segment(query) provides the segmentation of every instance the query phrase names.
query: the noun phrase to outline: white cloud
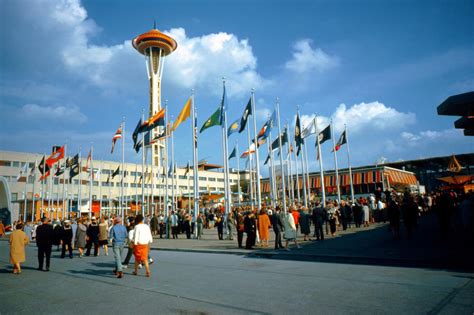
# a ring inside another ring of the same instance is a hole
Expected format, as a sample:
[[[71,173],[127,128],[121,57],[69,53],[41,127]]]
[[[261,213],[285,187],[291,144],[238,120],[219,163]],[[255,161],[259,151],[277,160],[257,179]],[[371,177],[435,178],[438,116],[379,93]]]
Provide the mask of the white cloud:
[[[401,133],[401,138],[406,141],[406,144],[410,146],[418,146],[423,143],[424,144],[432,142],[436,142],[442,140],[446,140],[458,138],[460,135],[460,131],[455,129],[444,129],[446,130],[437,131],[429,130],[421,131],[417,133],[413,133],[405,131]]]
[[[266,108],[257,108],[256,111],[256,116],[257,120],[264,121],[264,120],[268,120],[272,114],[272,112],[270,109]]]
[[[415,122],[415,114],[400,112],[394,108],[386,106],[382,103],[375,101],[376,102],[355,104],[348,109],[344,103],[339,105],[330,117],[320,115],[316,117],[319,131],[329,124],[332,118],[334,129],[337,132],[343,131],[345,124],[349,128],[351,133],[358,133],[364,131],[400,129]],[[304,114],[300,116],[301,124],[303,128],[309,125],[313,120],[316,114],[308,115]],[[409,133],[403,133],[401,137],[407,137],[414,136]],[[296,115],[293,121],[296,122]]]
[[[44,121],[50,120],[66,122],[74,122],[83,123],[87,121],[87,116],[83,114],[77,106],[72,106],[68,107],[62,106],[41,106],[34,104],[25,104],[21,109],[21,116],[27,119],[32,119]]]
[[[312,41],[308,39],[304,39],[296,42],[292,56],[292,59],[286,62],[285,67],[290,70],[300,74],[315,71],[322,72],[339,64],[337,58],[329,55],[321,49],[319,48],[314,49],[311,47]]]

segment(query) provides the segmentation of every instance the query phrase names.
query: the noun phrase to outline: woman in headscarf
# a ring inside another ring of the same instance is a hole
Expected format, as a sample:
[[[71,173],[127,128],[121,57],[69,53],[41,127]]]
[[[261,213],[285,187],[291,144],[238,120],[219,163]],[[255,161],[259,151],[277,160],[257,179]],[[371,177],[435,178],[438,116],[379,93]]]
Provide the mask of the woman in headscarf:
[[[10,235],[9,241],[10,247],[10,261],[13,265],[13,274],[21,274],[21,267],[20,263],[25,262],[25,247],[29,244],[28,236],[22,231],[23,225],[21,222],[16,225],[16,229]]]

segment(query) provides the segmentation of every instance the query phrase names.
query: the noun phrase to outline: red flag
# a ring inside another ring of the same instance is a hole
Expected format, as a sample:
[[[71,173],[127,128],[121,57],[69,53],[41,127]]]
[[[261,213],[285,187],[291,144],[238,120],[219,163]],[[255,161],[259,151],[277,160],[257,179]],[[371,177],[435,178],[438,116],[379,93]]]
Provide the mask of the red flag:
[[[61,147],[56,149],[46,160],[46,164],[51,168],[53,164],[57,162],[61,159],[64,158],[64,146]]]
[[[115,145],[115,144],[117,140],[122,138],[122,125],[120,125],[120,126],[117,130],[114,136],[113,137],[112,142],[112,146],[111,153],[113,153]]]

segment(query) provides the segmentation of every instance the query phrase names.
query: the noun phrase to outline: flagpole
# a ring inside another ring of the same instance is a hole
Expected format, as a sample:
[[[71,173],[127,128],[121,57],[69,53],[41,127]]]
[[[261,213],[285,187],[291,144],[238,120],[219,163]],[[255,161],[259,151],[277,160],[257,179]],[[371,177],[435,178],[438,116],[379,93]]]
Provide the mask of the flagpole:
[[[283,162],[282,139],[281,134],[282,136],[281,129],[280,115],[279,104],[279,100],[277,97],[276,102],[277,112],[278,128],[279,138],[278,136],[279,142],[280,162],[280,166],[281,176],[283,196],[282,195],[283,209],[285,214],[287,213],[286,196],[286,189],[284,171],[283,166]]]
[[[77,206],[78,216],[81,216],[81,208],[82,204],[81,197],[82,188],[81,190],[82,182],[81,184],[82,176],[82,160],[81,162],[82,154],[82,148],[80,145],[78,161],[79,165],[78,172],[79,172],[78,177],[79,175],[78,184],[79,184],[78,189],[78,197]]]
[[[293,177],[292,164],[292,160],[291,147],[292,149],[291,142],[292,144],[291,137],[291,133],[289,124],[287,121],[287,133],[288,141],[287,145],[288,151],[288,163],[289,175],[290,179],[289,184],[291,188],[290,190],[291,192],[291,203],[293,204],[295,203],[294,184]]]
[[[336,146],[335,141],[334,134],[334,130],[332,122],[332,118],[330,123],[331,133],[331,134],[333,145],[334,161],[335,165],[336,183],[337,188],[338,204],[342,203],[341,202],[340,186],[338,168],[338,164],[336,151],[335,146]]]
[[[271,131],[270,130],[268,137],[267,143],[268,153],[270,157],[270,164],[269,175],[270,183],[269,181],[270,186],[271,198],[271,202],[272,206],[276,206],[276,201],[277,199],[275,195],[275,180],[274,171],[273,150],[271,149],[272,139]]]
[[[308,195],[306,182],[305,167],[305,152],[304,148],[305,144],[306,143],[302,142],[300,151],[301,153],[300,159],[301,163],[302,184],[303,186],[303,201],[306,208],[307,206]],[[299,117],[299,111],[298,109],[297,114]]]
[[[102,197],[102,183],[101,179],[102,167],[102,161],[100,161],[99,165],[98,176],[99,194],[99,217],[102,217],[102,204],[103,206]]]
[[[299,177],[298,162],[298,158],[296,154],[296,143],[294,139],[293,138],[294,148],[293,152],[295,159],[295,163],[296,181],[296,187],[298,203],[300,204],[301,202],[300,190],[299,181]]]
[[[351,192],[352,204],[354,204],[355,200],[354,194],[354,190],[352,176],[352,170],[351,168],[350,157],[349,142],[347,134],[347,129],[346,125],[344,125],[344,129],[346,141],[346,147],[348,163],[349,173],[350,182]]]
[[[318,154],[319,158],[320,174],[321,187],[322,193],[322,197],[323,207],[326,207],[326,198],[325,191],[324,174],[322,157],[320,144],[318,127],[317,124],[317,118],[316,115],[313,119],[314,121],[316,132],[316,139]]]
[[[247,128],[248,148],[249,152],[248,156],[249,162],[249,166],[248,168],[249,172],[250,196],[250,200],[252,211],[254,208],[253,187],[253,183],[252,164],[252,156],[250,152],[251,143],[250,136],[250,128]]]
[[[258,137],[256,123],[256,108],[254,98],[254,93],[255,95],[254,89],[252,89],[251,96],[252,111],[253,115],[254,138],[256,155],[255,154],[256,160],[256,182],[257,204],[257,209],[261,209],[261,195],[260,174],[259,156],[258,141]]]
[[[44,182],[45,184],[45,178],[41,179],[42,176],[41,175],[40,177],[41,182],[40,195],[41,200],[40,211],[40,219],[42,218],[42,214],[44,206],[45,187]],[[43,167],[43,171],[42,175],[44,175],[46,163],[45,164],[46,158],[44,154],[43,156],[42,163]],[[41,166],[41,161],[40,164]]]
[[[307,200],[305,204],[305,207],[307,207],[309,202],[311,198],[311,189],[310,185],[309,168],[308,157],[307,148],[306,144],[303,145],[305,162],[306,172],[306,176],[305,180],[307,192]]]
[[[169,132],[168,113],[167,100],[165,100],[165,125],[167,129],[166,132],[165,143],[165,147],[164,152],[166,153],[165,156],[165,161],[166,165],[164,171],[166,177],[165,180],[165,186],[166,184],[165,193],[165,220],[166,234],[166,238],[169,238],[169,224],[168,220],[169,216],[169,209],[168,205],[169,201],[169,176],[167,168],[168,168],[168,134],[170,131]],[[143,177],[142,180],[143,182]]]
[[[190,184],[190,179],[189,175],[190,161],[188,160],[186,171],[187,180],[187,184],[188,202],[188,213],[190,216],[191,212],[191,201]]]
[[[32,196],[32,217],[31,215],[32,220],[30,221],[34,222],[35,208],[35,204],[36,200],[35,195],[35,191],[36,173],[37,163],[37,159],[35,159],[35,162],[33,170],[33,179]]]
[[[195,101],[194,90],[192,90],[192,122],[191,127],[192,125],[192,130],[193,160],[193,169],[194,203],[194,221],[196,222],[195,226],[194,235],[197,240],[197,218],[200,210],[199,207],[199,201],[198,178],[198,158],[197,135],[197,116],[196,112]]]
[[[141,213],[143,217],[144,215],[144,208],[145,196],[144,185],[145,179],[145,175],[144,170],[145,172],[145,165],[144,167],[145,161],[145,154],[146,152],[144,136],[144,132],[141,133],[142,153],[142,169],[141,174],[142,172],[141,179],[141,191],[142,189],[141,196]],[[145,122],[144,115],[144,109],[142,109],[142,122]]]
[[[137,180],[138,164],[136,164],[135,175],[134,183],[135,185],[135,207],[137,208],[135,208],[137,211],[138,201],[138,185]]]
[[[226,201],[225,208],[225,218],[224,222],[227,222],[227,219],[231,208],[232,198],[231,199],[229,180],[230,180],[229,167],[228,155],[227,130],[227,115],[225,107],[224,108],[224,122],[222,130],[223,131],[224,143],[224,155],[225,177],[225,190],[226,198],[225,196]]]
[[[122,169],[121,188],[121,213],[122,221],[124,221],[125,217],[124,205],[123,204],[125,196],[124,195],[124,178],[125,170],[124,166],[125,152],[125,117],[124,115],[122,122]]]
[[[171,190],[172,196],[172,211],[176,210],[175,209],[175,169],[174,150],[174,131],[172,131],[171,134],[171,162],[172,182],[172,192]],[[171,120],[170,125],[173,125],[174,122],[172,121]]]
[[[91,142],[90,157],[91,157],[89,169],[89,217],[93,216],[92,215],[92,190],[93,172],[93,145]]]
[[[236,140],[236,152],[237,166],[238,180],[237,178],[238,192],[238,205],[240,208],[241,202],[241,193],[240,176],[240,158],[238,144],[238,140]]]
[[[29,177],[29,169],[28,162],[25,162],[27,167],[25,184],[24,189],[24,212],[23,219],[26,224],[27,218],[27,185]],[[24,170],[24,167],[23,168]]]
[[[67,164],[66,166],[67,156],[67,151],[68,141],[66,141],[66,143],[64,146],[64,157],[66,160],[64,161],[63,178],[63,190],[62,205],[63,205],[62,209],[63,215],[63,219],[66,218],[66,208],[65,204],[66,198],[66,187],[65,182],[66,172]]]

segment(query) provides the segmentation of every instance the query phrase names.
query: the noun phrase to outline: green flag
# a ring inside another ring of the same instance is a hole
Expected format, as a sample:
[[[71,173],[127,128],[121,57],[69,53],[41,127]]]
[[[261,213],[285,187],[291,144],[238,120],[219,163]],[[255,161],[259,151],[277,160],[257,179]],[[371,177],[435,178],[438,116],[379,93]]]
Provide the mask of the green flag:
[[[213,126],[220,125],[222,124],[221,117],[221,106],[219,106],[219,108],[207,119],[203,125],[200,130],[200,132],[201,134],[204,130]]]

